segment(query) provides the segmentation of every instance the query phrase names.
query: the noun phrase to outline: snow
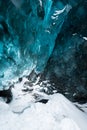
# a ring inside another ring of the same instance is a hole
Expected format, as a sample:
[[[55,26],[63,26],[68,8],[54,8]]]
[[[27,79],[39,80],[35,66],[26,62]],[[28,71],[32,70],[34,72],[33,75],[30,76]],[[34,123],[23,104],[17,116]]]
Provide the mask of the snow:
[[[40,5],[42,8],[42,2],[43,1],[39,0]]]
[[[59,15],[65,11],[66,7],[65,7],[61,10],[56,10],[54,14],[52,14],[54,15],[50,17],[53,19],[54,19],[58,18],[58,14]]]
[[[83,37],[84,40],[87,40],[87,37]]]
[[[17,83],[13,89],[12,91],[13,93],[13,100],[10,104],[6,104],[3,100],[0,100],[0,130],[86,130],[87,128],[87,114],[81,111],[72,103],[62,95],[60,94],[47,95],[39,91],[39,86],[38,86],[35,84],[34,84],[32,92],[26,92],[26,93],[22,91],[24,82],[26,81],[26,79],[22,79],[24,80],[20,83]],[[45,104],[38,102],[41,99],[48,99],[49,101]],[[38,98],[35,98],[36,97]]]
[[[78,108],[87,114],[87,103],[83,104],[84,105],[80,104],[79,105],[76,101],[76,103],[74,103]]]
[[[62,13],[63,13],[66,8],[65,6],[62,10],[57,10],[55,11],[54,16],[58,15]]]

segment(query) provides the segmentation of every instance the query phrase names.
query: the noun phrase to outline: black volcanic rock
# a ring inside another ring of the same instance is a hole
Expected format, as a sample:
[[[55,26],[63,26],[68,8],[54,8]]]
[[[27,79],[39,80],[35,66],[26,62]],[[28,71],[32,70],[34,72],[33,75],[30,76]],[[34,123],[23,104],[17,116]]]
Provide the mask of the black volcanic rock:
[[[13,96],[11,90],[11,88],[7,89],[9,90],[4,90],[0,91],[0,97],[5,98],[6,99],[6,103],[10,103],[12,100]]]

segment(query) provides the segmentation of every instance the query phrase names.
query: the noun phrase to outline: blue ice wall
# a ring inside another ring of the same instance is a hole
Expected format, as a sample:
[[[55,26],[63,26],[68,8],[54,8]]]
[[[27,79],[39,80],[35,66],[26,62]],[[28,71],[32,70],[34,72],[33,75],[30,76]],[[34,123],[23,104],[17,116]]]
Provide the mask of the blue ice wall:
[[[29,1],[24,1],[24,2],[21,7],[22,8],[17,8],[14,4],[9,1],[6,5],[1,0],[1,6],[4,6],[4,11],[2,8],[1,12],[1,16],[0,21],[1,19],[0,26],[1,35],[0,44],[0,69],[1,67],[0,74],[1,84],[5,83],[17,76],[19,76],[22,74],[26,74],[30,73],[33,69],[38,73],[42,72],[43,71],[52,52],[55,45],[55,40],[57,36],[60,31],[67,14],[71,8],[69,4],[64,4],[60,1],[55,2],[51,0],[27,0]]]
[[[15,6],[19,3],[13,3],[9,0],[8,1],[4,0],[0,0],[0,86],[7,86],[5,85],[10,83],[8,82],[15,78],[24,75],[29,75],[33,69],[36,73],[42,73],[47,65],[48,61],[51,56],[53,56],[52,63],[54,66],[55,62],[55,61],[59,63],[58,58],[59,54],[61,58],[61,54],[59,50],[60,48],[59,43],[63,43],[62,40],[66,40],[65,41],[63,42],[68,44],[65,46],[63,45],[64,50],[68,50],[66,49],[68,45],[73,44],[70,42],[71,37],[68,37],[72,34],[77,33],[81,36],[85,32],[80,30],[80,25],[83,31],[86,26],[86,22],[85,22],[87,11],[86,6],[84,5],[84,1],[86,5],[86,0],[26,0],[22,0],[22,4],[18,6]],[[56,69],[52,72],[56,71],[57,75],[59,75],[59,70],[57,73]],[[82,18],[85,26],[83,26],[83,22],[79,19]],[[59,69],[56,63],[55,68]],[[56,43],[57,39],[59,41]],[[55,55],[56,52],[58,55]],[[67,56],[64,58],[67,59]],[[54,51],[55,49],[56,47],[56,51]],[[62,68],[63,64],[61,64]],[[68,20],[66,19],[71,18]],[[64,35],[64,37],[61,36]],[[61,42],[60,40],[61,37]],[[50,72],[52,71],[51,69]]]
[[[72,7],[72,8],[69,12],[66,19],[65,20],[61,29],[61,30],[56,39],[56,43],[52,54],[45,69],[43,76],[45,79],[49,80],[53,83],[54,83],[57,90],[57,91],[62,93],[70,99],[74,101],[78,101],[81,103],[87,102],[87,1],[83,0],[82,2],[80,1],[79,1],[80,3],[79,4],[75,4],[75,7]]]
[[[59,5],[59,3],[56,4],[58,5],[53,6],[53,2],[50,0],[46,1],[46,2],[44,6],[44,14],[45,12],[44,18],[43,20],[37,17],[39,16],[36,16],[34,21],[33,19],[31,25],[31,27],[34,22],[34,25],[33,25],[35,29],[34,32],[36,35],[35,40],[33,45],[32,43],[29,47],[29,48],[31,52],[31,58],[33,55],[34,62],[36,62],[36,66],[35,71],[40,72],[42,72],[44,70],[44,66],[45,67],[48,60],[53,50],[55,44],[55,40],[57,36],[60,31],[65,18],[68,12],[68,10],[69,6],[67,4],[66,6],[62,5],[62,9]],[[36,23],[38,24],[35,24]]]

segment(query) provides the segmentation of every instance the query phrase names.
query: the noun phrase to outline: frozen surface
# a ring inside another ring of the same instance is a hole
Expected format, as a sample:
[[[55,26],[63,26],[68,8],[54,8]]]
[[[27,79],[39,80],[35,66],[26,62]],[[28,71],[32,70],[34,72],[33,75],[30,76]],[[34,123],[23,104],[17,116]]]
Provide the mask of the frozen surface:
[[[36,73],[42,74],[42,77],[45,77],[45,81],[49,79],[52,83],[55,83],[56,89],[57,91],[62,93],[68,97],[71,101],[86,102],[87,100],[87,59],[87,21],[87,0],[7,0],[0,0],[0,90],[9,87],[9,82],[14,78],[21,77],[25,75],[29,75],[32,71],[32,70]],[[50,86],[48,90],[52,89]]]
[[[0,74],[0,86],[4,86],[3,89],[7,85],[10,80],[24,73],[25,70],[29,74],[33,69],[38,73],[42,72],[44,69],[50,56],[51,55],[55,45],[55,42],[56,38],[60,31],[66,17],[69,11],[71,6],[68,3],[64,5],[62,2],[55,2],[51,0],[44,0],[46,1],[38,0],[33,0],[35,1],[30,0],[24,1],[25,0],[21,0],[15,1],[17,0],[11,0],[6,3],[6,5],[5,6],[3,1],[1,1],[0,6],[0,7],[5,9],[5,13],[2,8],[1,10],[0,19],[0,30],[1,34],[0,39],[0,69],[1,67]]]
[[[62,95],[60,94],[47,95],[39,91],[40,90],[39,86],[35,85],[33,85],[33,91],[31,92],[24,92],[22,91],[23,87],[23,83],[27,80],[25,78],[21,84],[17,83],[13,89],[13,100],[9,105],[4,103],[3,100],[0,100],[0,129],[3,130],[30,130],[28,129],[33,130],[86,130],[87,128],[87,114],[81,111],[77,108],[68,100]],[[48,99],[49,101],[45,104],[38,102],[41,99]],[[38,98],[35,98],[36,97]]]

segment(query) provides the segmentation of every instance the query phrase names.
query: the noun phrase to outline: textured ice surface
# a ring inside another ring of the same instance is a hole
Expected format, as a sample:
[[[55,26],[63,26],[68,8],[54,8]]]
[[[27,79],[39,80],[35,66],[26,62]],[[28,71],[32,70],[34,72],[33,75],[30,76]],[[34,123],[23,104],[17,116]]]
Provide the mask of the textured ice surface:
[[[37,1],[39,0],[29,1],[30,0],[21,3],[21,8],[18,9],[17,6],[22,1],[18,1],[18,3],[14,0],[11,4],[10,0],[5,6],[3,1],[1,1],[1,6],[6,9],[3,12],[3,8],[1,11],[1,15],[3,15],[3,19],[1,16],[0,24],[2,37],[1,36],[0,49],[0,73],[1,81],[0,83],[3,84],[3,81],[7,81],[26,71],[26,73],[27,73],[31,72],[34,67],[36,72],[42,72],[44,69],[50,56],[51,55],[55,45],[55,40],[62,27],[64,20],[71,7],[67,4],[64,5],[61,1],[55,2],[51,0]]]
[[[53,83],[54,82],[60,83],[55,86],[62,88],[62,93],[65,89],[65,92],[63,93],[72,92],[72,96],[78,93],[82,92],[81,95],[86,94],[87,96],[87,91],[85,91],[87,88],[87,65],[86,61],[87,55],[87,39],[86,41],[87,33],[87,0],[69,0],[71,1],[63,0],[32,0],[20,0],[18,1],[14,0],[10,1],[2,0],[0,2],[0,88],[5,88],[9,83],[9,81],[18,76],[27,75],[33,70],[38,73],[43,72],[47,64],[47,68],[44,75],[44,76],[50,79],[53,79]]]
[[[0,99],[0,129],[7,130],[11,130],[9,129],[16,130],[30,130],[28,129],[35,130],[71,130],[86,130],[87,126],[87,114],[83,112],[77,108],[61,94],[47,95],[42,92],[40,92],[40,86],[32,85],[33,91],[29,92],[29,91],[26,92],[22,91],[24,87],[23,83],[27,81],[27,79],[25,77],[21,83],[19,83],[15,84],[15,86],[12,91],[13,91],[13,100],[9,105],[4,103],[3,100]],[[38,101],[42,99],[48,99],[48,102],[45,104],[38,102]],[[35,98],[36,97],[38,98]]]
[[[44,78],[50,80],[56,84],[55,87],[56,85],[57,90],[61,92],[66,95],[69,99],[74,100],[76,100],[82,103],[83,101],[87,102],[87,59],[87,21],[87,1],[83,0],[84,1],[79,1],[80,3],[75,5],[75,7],[72,7],[72,8],[69,12],[66,19],[65,20],[61,30],[58,36],[57,37],[55,47],[51,56],[48,62],[48,64],[43,75]],[[76,1],[71,1],[74,2]]]

